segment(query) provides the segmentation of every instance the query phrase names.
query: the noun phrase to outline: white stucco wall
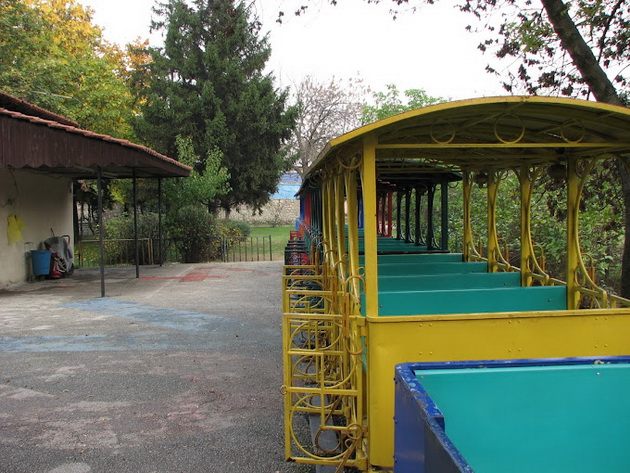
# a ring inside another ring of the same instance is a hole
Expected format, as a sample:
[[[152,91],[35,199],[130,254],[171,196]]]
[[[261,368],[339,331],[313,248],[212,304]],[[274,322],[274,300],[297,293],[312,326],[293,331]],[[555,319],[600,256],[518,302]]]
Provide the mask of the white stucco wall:
[[[51,227],[57,237],[68,233],[73,241],[72,208],[72,182],[69,178],[39,174],[24,170],[0,170],[0,287],[27,280],[31,276],[30,249],[43,249],[42,242],[51,236]],[[11,214],[19,217],[23,223],[22,240],[9,245],[8,237],[8,218]]]

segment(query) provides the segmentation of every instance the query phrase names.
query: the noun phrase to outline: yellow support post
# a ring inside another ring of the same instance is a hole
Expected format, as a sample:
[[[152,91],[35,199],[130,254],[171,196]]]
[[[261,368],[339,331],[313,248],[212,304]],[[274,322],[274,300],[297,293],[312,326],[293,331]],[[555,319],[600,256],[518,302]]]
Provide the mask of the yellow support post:
[[[488,174],[487,197],[488,205],[487,210],[488,214],[487,225],[487,248],[488,272],[497,272],[498,266],[497,252],[499,251],[498,242],[496,222],[496,201],[498,190],[498,180],[497,173],[491,170]]]
[[[327,196],[328,189],[327,182],[324,178],[321,183],[321,221],[322,219],[321,228],[321,233],[323,241],[327,241],[329,229],[329,225],[328,214],[329,216],[328,207],[328,194]]]
[[[567,310],[577,309],[579,304],[580,294],[578,278],[579,263],[580,253],[578,228],[580,191],[579,182],[579,178],[577,170],[577,159],[567,159],[567,272],[566,276],[567,288]]]
[[[346,170],[344,174],[346,196],[348,227],[348,244],[349,266],[349,272],[351,276],[359,276],[359,253],[358,230],[358,207],[356,173],[354,170]],[[358,298],[360,290],[358,280],[355,278],[352,283],[352,289],[354,296]]]
[[[323,215],[323,232],[324,240],[327,244],[324,248],[325,251],[323,264],[324,263],[330,271],[335,262],[330,260],[329,250],[331,254],[332,252],[335,239],[334,222],[334,195],[332,182],[327,176],[322,183],[322,191],[323,201],[322,205]]]
[[[344,176],[342,170],[339,169],[340,174],[334,178],[334,197],[336,229],[336,241],[338,261],[343,263],[339,263],[339,272],[338,274],[341,280],[345,280],[347,276],[347,272],[344,266],[346,259],[346,236],[345,225],[346,221],[345,214],[345,195]]]
[[[533,246],[531,234],[531,208],[532,186],[532,178],[529,166],[523,164],[518,175],[520,186],[521,212],[521,253],[520,257],[521,279],[521,286],[528,287],[532,285],[531,266],[532,250]]]
[[[472,248],[474,244],[472,234],[470,201],[472,181],[470,171],[464,171],[463,174],[463,249],[463,255],[464,261],[468,262],[471,261]]]
[[[377,235],[376,231],[377,225],[376,184],[376,150],[377,140],[374,135],[368,134],[363,139],[363,155],[361,165],[361,176],[364,212],[364,244],[365,266],[366,317],[373,317],[378,316],[378,282],[377,259]]]

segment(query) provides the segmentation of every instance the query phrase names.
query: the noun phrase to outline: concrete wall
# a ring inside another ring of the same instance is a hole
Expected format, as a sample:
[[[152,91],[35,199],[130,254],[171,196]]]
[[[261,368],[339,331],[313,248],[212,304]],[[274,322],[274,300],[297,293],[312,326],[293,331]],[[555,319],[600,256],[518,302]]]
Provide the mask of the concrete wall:
[[[39,174],[24,170],[0,170],[0,288],[11,284],[25,281],[31,276],[30,249],[43,249],[42,242],[51,236],[51,227],[56,236],[73,235],[72,214],[72,182],[69,178]],[[17,216],[23,225],[20,240],[9,244],[8,221],[9,216]]]

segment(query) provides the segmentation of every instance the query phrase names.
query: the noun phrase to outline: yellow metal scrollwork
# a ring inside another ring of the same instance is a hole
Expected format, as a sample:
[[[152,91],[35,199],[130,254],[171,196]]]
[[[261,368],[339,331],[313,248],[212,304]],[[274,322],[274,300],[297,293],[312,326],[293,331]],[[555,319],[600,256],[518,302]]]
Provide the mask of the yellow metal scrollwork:
[[[456,135],[456,130],[453,124],[449,121],[437,122],[439,121],[435,121],[431,124],[430,131],[430,136],[432,141],[437,144],[446,145],[451,143],[455,139]],[[436,127],[442,127],[446,129],[443,134],[446,136],[446,139],[439,139],[436,135]]]
[[[525,137],[526,129],[521,118],[513,113],[505,113],[496,118],[493,128],[495,138],[502,143],[507,144],[515,144],[520,142]],[[502,125],[506,128],[512,129],[516,129],[515,137],[508,137],[502,136],[500,129]],[[504,124],[509,121],[515,121],[517,124],[515,128],[513,125],[506,125]]]

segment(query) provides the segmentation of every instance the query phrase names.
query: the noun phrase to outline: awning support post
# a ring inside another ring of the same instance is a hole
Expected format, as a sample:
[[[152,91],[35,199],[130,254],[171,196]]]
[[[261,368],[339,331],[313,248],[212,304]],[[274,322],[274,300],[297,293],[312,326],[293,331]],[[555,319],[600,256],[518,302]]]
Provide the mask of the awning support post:
[[[139,252],[138,229],[138,224],[137,201],[137,183],[136,170],[132,168],[133,194],[134,222],[134,236],[135,256],[136,276],[137,280],[140,276],[139,271]]]
[[[158,257],[159,267],[163,266],[163,244],[162,221],[162,180],[161,176],[158,180]]]
[[[434,212],[434,207],[435,185],[431,183],[428,187],[427,204],[427,233],[426,237],[427,249],[431,251],[436,249],[435,240],[435,236],[433,220]]]
[[[100,273],[101,297],[105,297],[105,273],[104,269],[105,263],[104,240],[103,211],[103,196],[102,173],[102,168],[97,165],[97,185],[98,217],[99,239],[99,251]]]

